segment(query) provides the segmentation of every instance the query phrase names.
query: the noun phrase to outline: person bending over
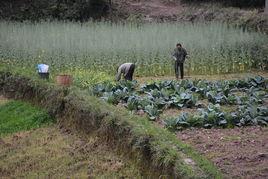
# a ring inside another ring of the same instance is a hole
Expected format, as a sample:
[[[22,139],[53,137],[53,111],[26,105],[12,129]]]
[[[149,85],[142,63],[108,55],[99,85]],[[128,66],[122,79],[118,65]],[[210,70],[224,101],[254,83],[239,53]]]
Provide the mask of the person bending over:
[[[179,77],[179,69],[180,67],[180,71],[181,79],[183,79],[184,75],[184,63],[187,55],[187,51],[184,49],[180,43],[179,42],[176,46],[172,55],[174,60],[175,60],[175,65],[174,63],[176,78],[177,80]]]
[[[135,64],[131,63],[125,63],[121,65],[120,65],[118,69],[117,70],[116,80],[119,81],[121,78],[121,74],[123,74],[124,79],[127,80],[132,81],[134,72],[135,70]]]

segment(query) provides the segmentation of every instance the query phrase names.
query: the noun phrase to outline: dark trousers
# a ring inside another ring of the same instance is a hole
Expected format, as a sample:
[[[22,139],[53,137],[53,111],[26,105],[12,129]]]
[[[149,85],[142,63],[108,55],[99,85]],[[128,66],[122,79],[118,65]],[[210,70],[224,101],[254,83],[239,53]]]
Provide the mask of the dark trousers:
[[[126,73],[124,77],[126,81],[127,80],[132,81],[134,72],[135,70],[135,66],[133,63],[130,67],[130,68],[127,73]]]
[[[184,64],[177,61],[175,61],[175,66],[174,64],[176,77],[178,80],[179,76],[179,68],[180,70],[180,75],[182,80],[184,76]]]
[[[48,80],[49,78],[49,73],[38,73],[41,79],[45,79]]]

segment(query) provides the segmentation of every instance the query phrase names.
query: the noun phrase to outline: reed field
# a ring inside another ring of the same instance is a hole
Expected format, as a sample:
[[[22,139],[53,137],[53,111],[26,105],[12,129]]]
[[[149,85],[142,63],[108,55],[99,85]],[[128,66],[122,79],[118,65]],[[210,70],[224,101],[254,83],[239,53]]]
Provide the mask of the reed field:
[[[25,23],[0,21],[0,61],[4,64],[15,65],[21,68],[34,69],[37,63],[45,63],[50,65],[52,71],[58,73],[67,71],[80,77],[87,76],[84,72],[92,71],[98,73],[103,72],[109,76],[115,73],[117,66],[124,62],[136,62],[137,68],[136,76],[150,76],[173,75],[173,71],[171,54],[174,48],[176,43],[181,42],[190,55],[186,62],[186,75],[199,74],[219,74],[243,72],[249,71],[254,67],[260,68],[267,64],[268,58],[267,48],[268,40],[267,35],[255,32],[251,32],[221,23],[196,24],[188,23],[183,24],[161,23],[140,24],[100,22],[89,22],[85,23],[69,22],[55,22]]]

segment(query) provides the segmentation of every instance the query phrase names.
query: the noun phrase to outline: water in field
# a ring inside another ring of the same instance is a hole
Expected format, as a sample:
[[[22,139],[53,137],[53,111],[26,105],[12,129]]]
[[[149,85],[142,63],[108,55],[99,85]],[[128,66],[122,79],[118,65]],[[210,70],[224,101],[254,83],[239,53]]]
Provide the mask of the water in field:
[[[176,43],[181,42],[188,52],[190,57],[186,62],[186,68],[187,74],[217,74],[239,72],[243,72],[255,67],[260,67],[268,63],[268,49],[267,51],[268,37],[260,33],[244,31],[241,29],[218,23],[200,24],[174,24],[166,23],[158,24],[154,23],[150,24],[114,24],[107,22],[88,23],[62,22],[22,23],[14,23],[3,21],[0,24],[0,60],[5,63],[18,64],[28,67],[41,62],[51,65],[56,70],[79,68],[106,71],[110,73],[114,72],[119,64],[125,62],[135,62],[138,67],[137,75],[144,76],[169,75],[173,74],[172,60],[171,55]]]

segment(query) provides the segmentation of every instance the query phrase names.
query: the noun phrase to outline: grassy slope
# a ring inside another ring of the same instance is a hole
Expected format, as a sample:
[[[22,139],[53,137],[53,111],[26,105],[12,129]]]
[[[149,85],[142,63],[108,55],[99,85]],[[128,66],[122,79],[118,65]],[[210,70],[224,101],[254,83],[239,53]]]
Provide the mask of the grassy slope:
[[[53,122],[53,121],[44,110],[42,110],[36,107],[31,106],[29,103],[18,101],[9,101],[11,102],[7,102],[4,104],[0,105],[0,136],[6,135],[10,133],[19,132],[17,131],[27,130],[40,127],[40,126],[48,124]]]
[[[41,128],[25,132],[16,133],[0,139],[0,177],[22,178],[70,178],[111,177],[111,176],[116,178],[125,177],[133,178],[134,177],[141,177],[141,174],[137,168],[122,157],[119,156],[106,145],[102,144],[97,137],[91,136],[89,138],[82,140],[76,135],[61,132],[58,128],[53,125],[48,128]]]
[[[116,154],[117,153],[106,145],[102,144],[98,138],[92,135],[87,138],[82,140],[79,136],[59,130],[51,121],[46,112],[30,105],[29,103],[18,101],[9,101],[0,95],[0,137],[0,167],[0,178],[11,177],[17,178],[22,177],[26,178],[47,177],[65,178],[70,177],[77,178],[100,177],[114,177],[118,178],[123,177],[141,177],[141,173],[137,167]],[[47,125],[49,122],[50,126],[39,128],[36,127]]]

